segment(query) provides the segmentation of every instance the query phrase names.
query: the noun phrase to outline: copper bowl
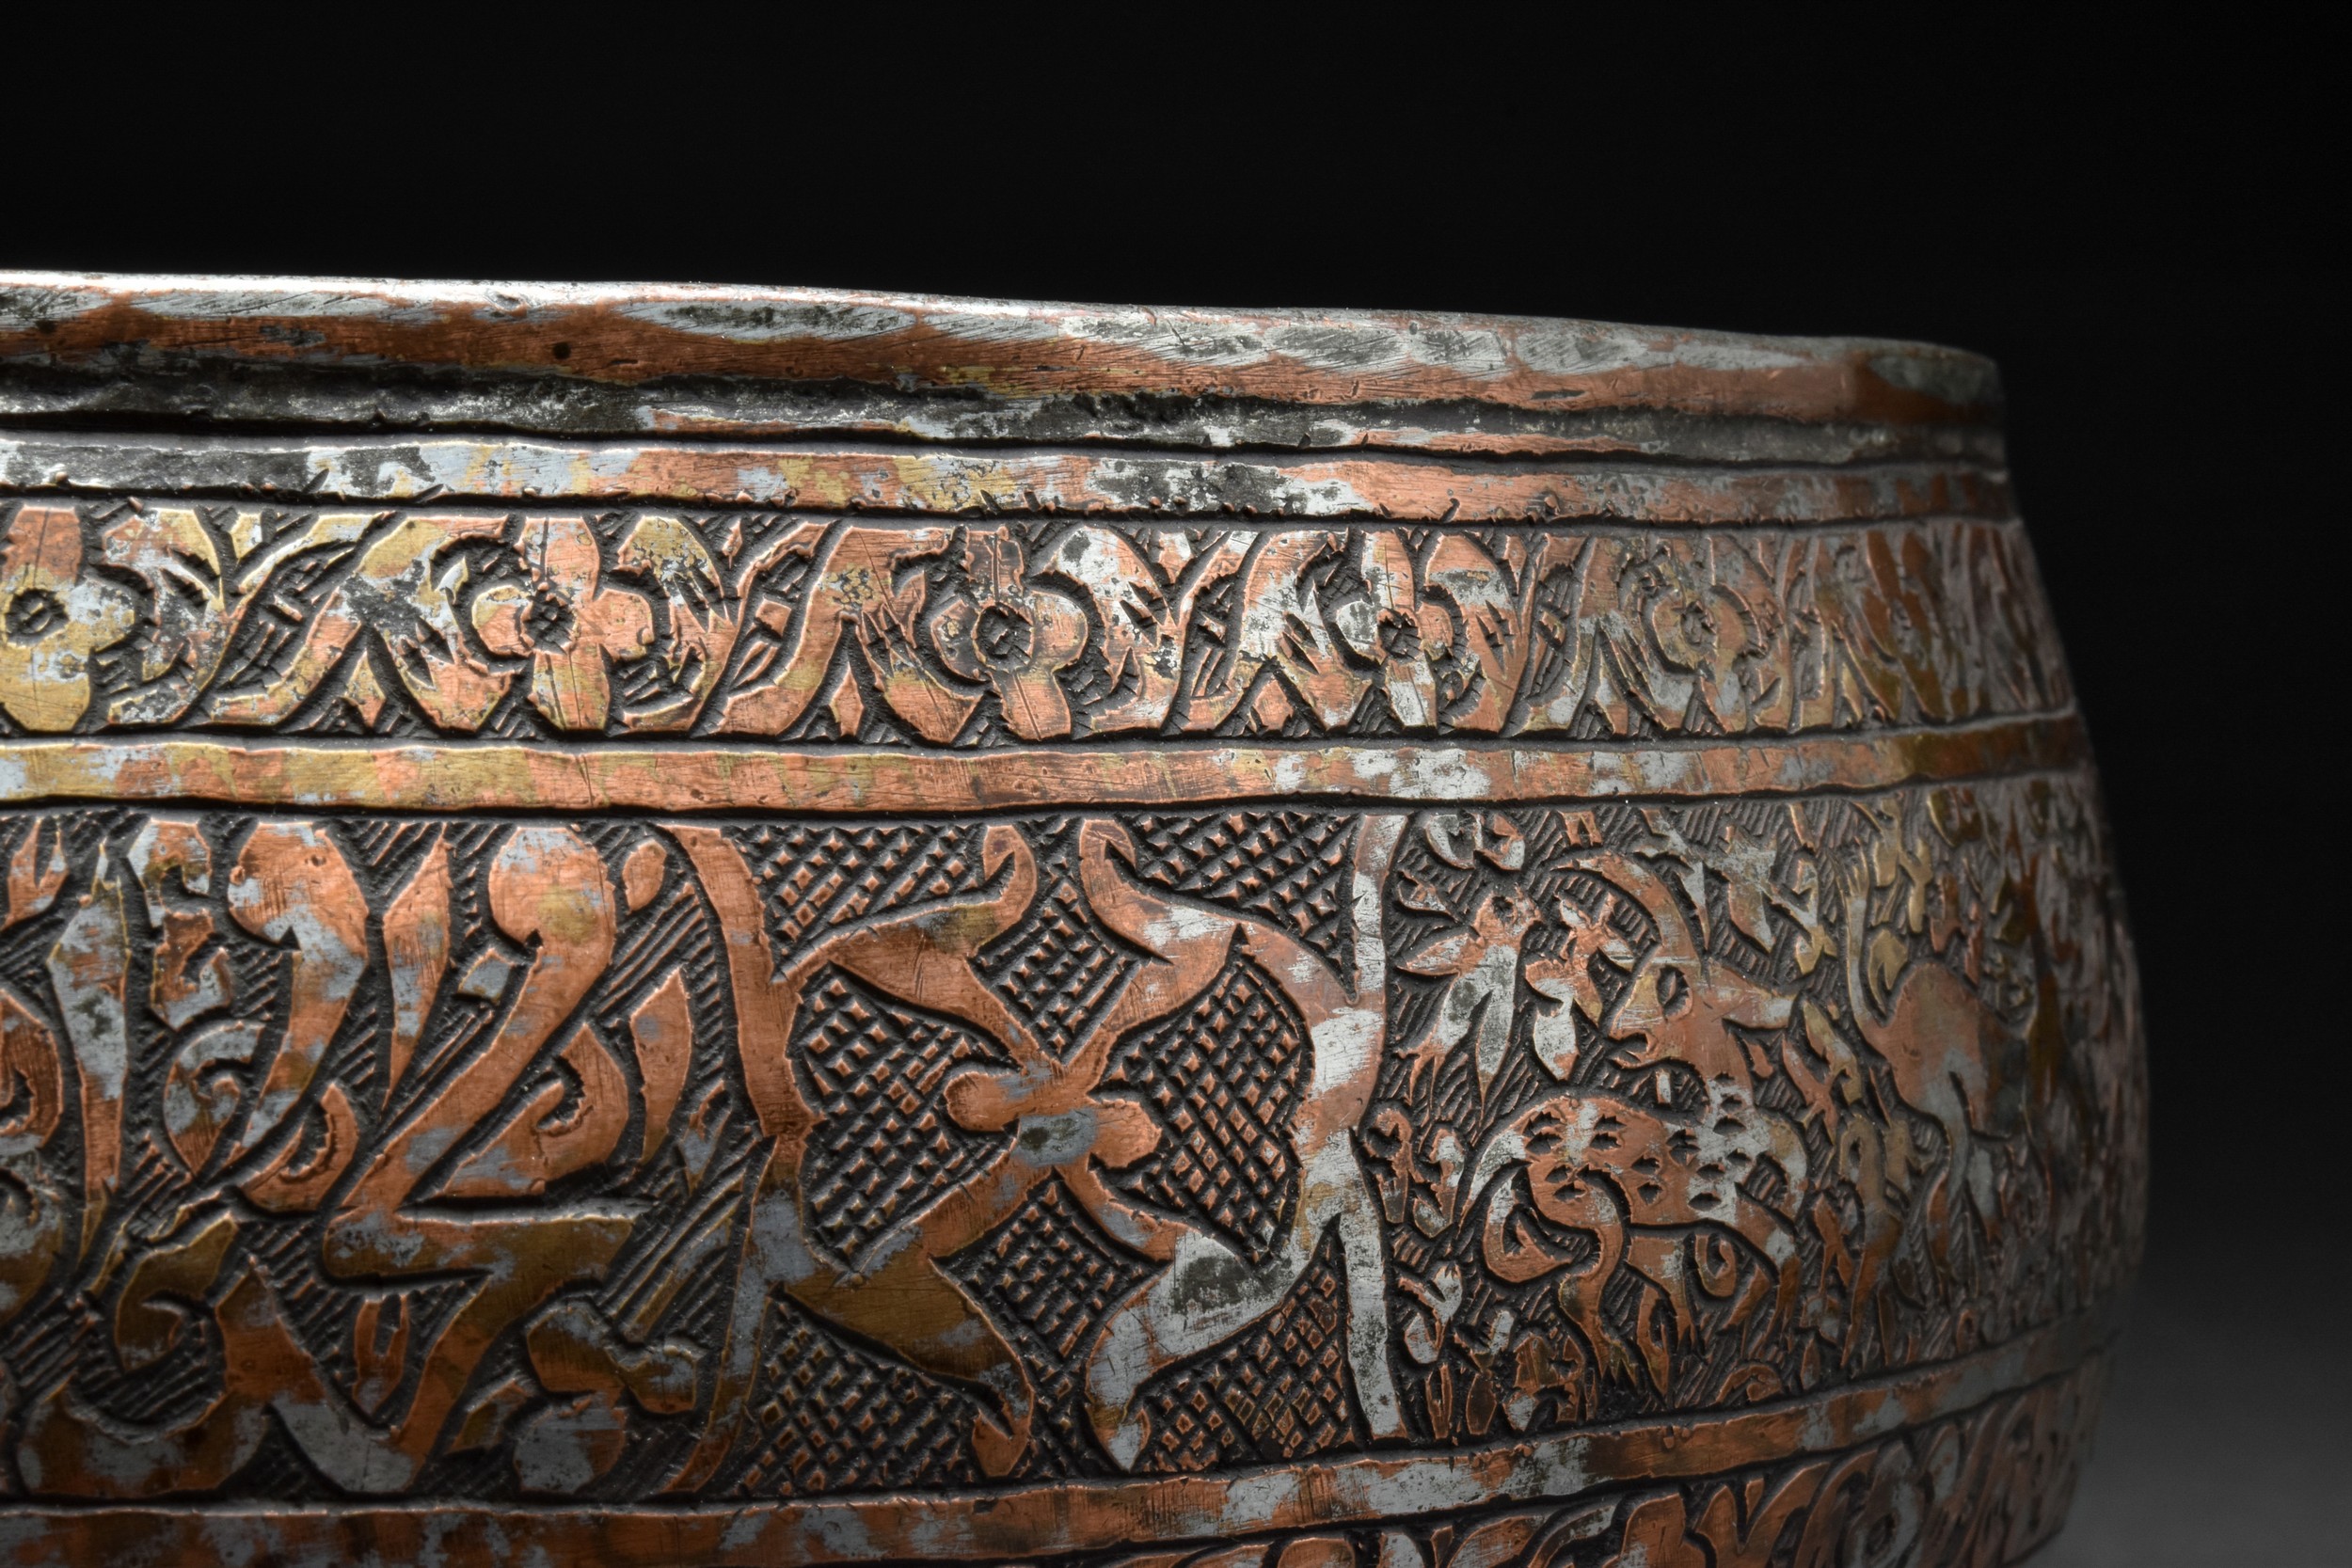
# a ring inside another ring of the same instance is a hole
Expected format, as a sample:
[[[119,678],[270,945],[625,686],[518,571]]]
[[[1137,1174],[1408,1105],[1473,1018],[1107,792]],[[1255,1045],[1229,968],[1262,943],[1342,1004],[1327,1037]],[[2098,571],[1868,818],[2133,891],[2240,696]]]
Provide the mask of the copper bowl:
[[[2085,1453],[2144,1207],[2144,1088],[2134,976],[2086,742],[2005,472],[1993,367],[1947,349],[1489,318],[1100,309],[802,292],[12,276],[0,295],[0,1555],[13,1561],[788,1564],[892,1560],[1460,1568],[2012,1561],[2056,1531]]]

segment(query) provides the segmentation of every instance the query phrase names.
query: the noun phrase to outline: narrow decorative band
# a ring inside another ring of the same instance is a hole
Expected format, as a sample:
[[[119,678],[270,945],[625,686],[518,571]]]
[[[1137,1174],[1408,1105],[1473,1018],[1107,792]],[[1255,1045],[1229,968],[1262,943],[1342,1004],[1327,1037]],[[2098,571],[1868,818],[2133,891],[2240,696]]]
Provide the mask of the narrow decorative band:
[[[1629,1422],[1490,1448],[1438,1453],[1383,1453],[1234,1474],[1022,1487],[984,1493],[881,1496],[720,1507],[585,1509],[461,1505],[0,1509],[0,1562],[98,1561],[129,1550],[166,1559],[322,1564],[355,1560],[676,1562],[736,1565],[1023,1558],[1442,1513],[1496,1503],[1564,1499],[1646,1483],[1699,1479],[1776,1456],[1791,1458],[1852,1448],[1977,1406],[2074,1368],[2112,1337],[2113,1304],[1930,1370],[1724,1414]]]
[[[1778,742],[1661,742],[1565,747],[1149,743],[964,753],[735,744],[611,745],[590,749],[484,742],[409,745],[233,743],[208,740],[0,742],[0,805],[93,800],[190,800],[259,808],[468,811],[528,808],[544,813],[800,811],[832,813],[929,813],[1311,799],[1405,803],[1696,797],[1849,791],[2072,767],[2089,757],[2080,720],[2070,712],[2021,721]]]

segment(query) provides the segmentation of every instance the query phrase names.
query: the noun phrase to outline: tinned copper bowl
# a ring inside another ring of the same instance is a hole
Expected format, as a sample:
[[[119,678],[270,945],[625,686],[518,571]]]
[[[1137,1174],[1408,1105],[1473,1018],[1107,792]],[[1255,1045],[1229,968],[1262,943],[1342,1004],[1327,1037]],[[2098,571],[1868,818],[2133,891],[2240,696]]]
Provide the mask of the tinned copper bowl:
[[[2144,1093],[2135,981],[2085,737],[2005,470],[1993,367],[1947,349],[1495,318],[1105,309],[786,291],[10,276],[0,295],[0,1558],[26,1562],[1065,1562],[1334,1568],[2010,1562],[2056,1531],[2085,1453],[2144,1205]]]

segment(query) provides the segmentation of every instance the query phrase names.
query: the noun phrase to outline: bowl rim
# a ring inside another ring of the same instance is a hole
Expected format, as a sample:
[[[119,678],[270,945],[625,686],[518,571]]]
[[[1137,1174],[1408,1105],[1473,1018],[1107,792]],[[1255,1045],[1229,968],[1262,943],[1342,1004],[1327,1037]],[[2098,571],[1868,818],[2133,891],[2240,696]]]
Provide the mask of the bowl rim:
[[[1009,403],[1170,400],[1228,408],[1241,423],[1276,412],[1447,405],[1466,420],[1569,420],[1633,410],[1677,418],[1895,426],[1998,426],[2000,377],[1989,358],[1962,349],[1881,338],[1780,336],[1543,317],[1433,311],[1116,306],[814,288],[648,283],[552,283],[0,271],[0,383],[61,373],[130,384],[223,370],[337,372],[380,381],[523,382],[646,396],[654,384],[698,377],[732,384]]]

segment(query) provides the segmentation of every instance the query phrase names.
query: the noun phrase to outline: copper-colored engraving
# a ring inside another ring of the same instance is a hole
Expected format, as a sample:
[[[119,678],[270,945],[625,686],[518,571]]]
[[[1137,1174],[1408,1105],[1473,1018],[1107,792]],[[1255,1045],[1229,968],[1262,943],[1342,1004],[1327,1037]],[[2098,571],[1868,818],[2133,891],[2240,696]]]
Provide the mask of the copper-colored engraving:
[[[215,298],[215,285],[18,278],[1,298],[0,517],[0,1559],[761,1563],[930,1559],[1460,1568],[2012,1561],[2057,1529],[2095,1416],[2100,1357],[2137,1251],[2144,1132],[2135,986],[2084,744],[1970,360],[1889,345],[1730,344],[1566,324],[1452,324],[1233,321],[1215,376],[1127,316],[898,301],[850,329],[803,297],[552,294],[516,316],[492,293]],[[421,436],[372,467],[344,426],[389,406]],[[190,404],[175,375],[232,364],[231,407]],[[1389,380],[1338,379],[1319,358],[1387,343]],[[743,445],[646,446],[628,415]],[[1119,397],[1172,399],[1142,449]],[[435,433],[493,410],[513,439]]]
[[[756,512],[691,518],[654,511],[588,516],[182,507],[129,499],[104,507],[87,557],[75,508],[23,507],[0,604],[57,607],[56,626],[0,662],[0,705],[26,734],[258,729],[307,735],[673,735],[978,746],[1141,735],[1663,736],[1778,735],[2009,717],[2062,708],[2068,692],[2014,528],[1955,521],[1824,531],[1312,529],[1038,523],[898,528]],[[131,646],[113,681],[92,704],[91,659]]]

